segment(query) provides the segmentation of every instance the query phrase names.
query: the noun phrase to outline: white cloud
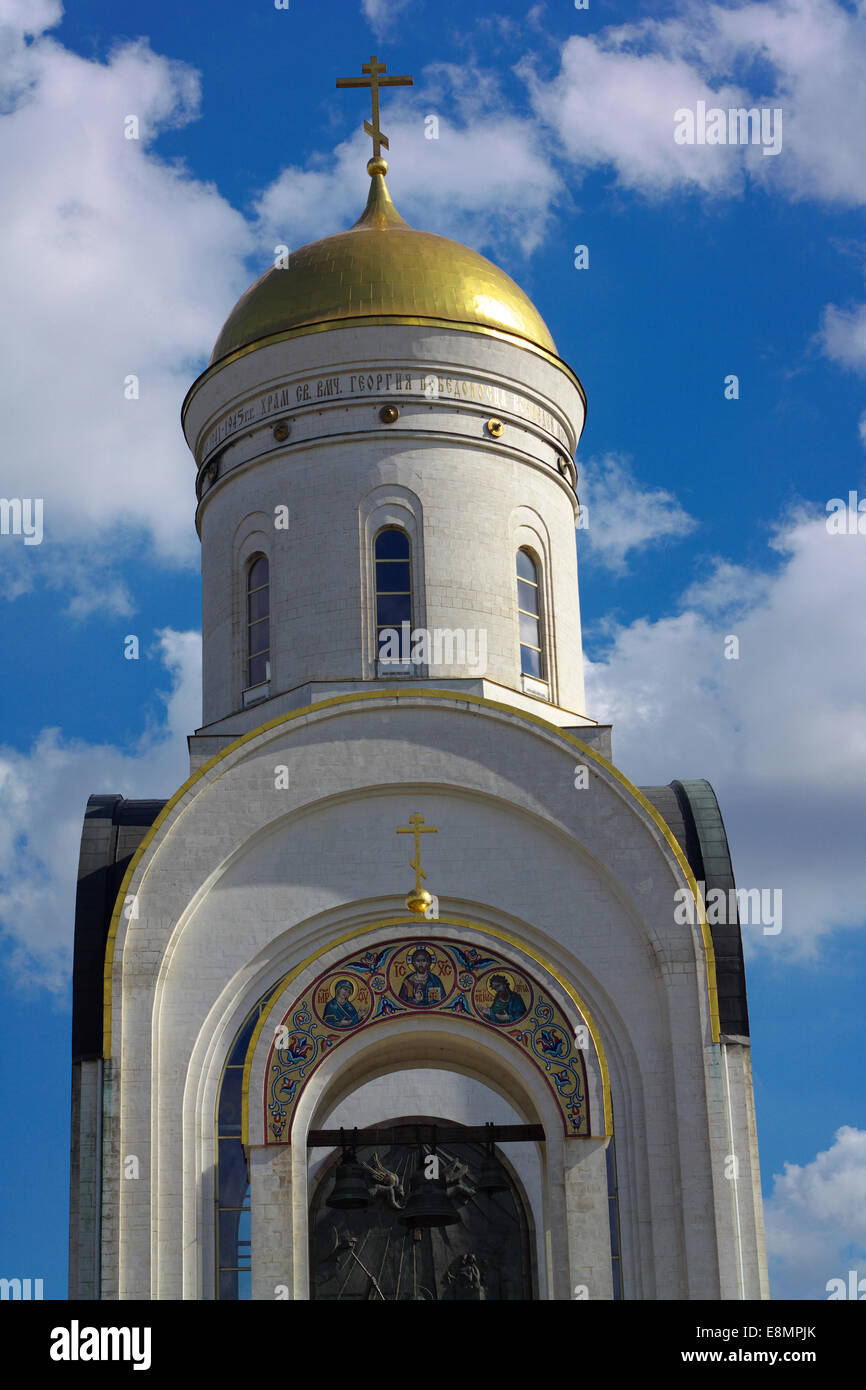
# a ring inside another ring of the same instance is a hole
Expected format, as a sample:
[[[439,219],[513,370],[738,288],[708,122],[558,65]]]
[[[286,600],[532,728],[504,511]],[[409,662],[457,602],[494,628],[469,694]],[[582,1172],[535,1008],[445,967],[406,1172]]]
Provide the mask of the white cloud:
[[[866,1275],[866,1131],[845,1125],[836,1132],[833,1145],[803,1167],[786,1162],[783,1174],[775,1176],[773,1194],[764,1204],[771,1291],[774,1298],[827,1299],[827,1281],[841,1277],[847,1286],[849,1269],[857,1270],[861,1279]]]
[[[366,200],[368,142],[362,134],[302,168],[288,169],[261,195],[258,218],[251,224],[215,190],[154,153],[158,131],[196,119],[200,96],[198,75],[186,65],[155,54],[144,40],[118,47],[105,63],[83,59],[43,33],[60,20],[61,8],[50,0],[28,6],[0,0],[0,146],[5,194],[0,224],[0,354],[4,363],[0,392],[4,424],[4,497],[43,498],[45,536],[40,547],[7,542],[1,549],[2,588],[8,598],[62,580],[71,593],[70,613],[91,612],[96,584],[117,613],[130,610],[131,598],[111,569],[135,537],[147,537],[156,562],[196,564],[194,469],[178,423],[181,402],[233,304],[255,276],[244,263],[255,247],[268,265],[277,241],[295,245],[354,223]],[[492,78],[440,64],[410,96],[394,92],[388,127],[399,155],[392,184],[408,220],[493,250],[530,252],[543,240],[563,184],[549,162],[537,154],[534,122],[503,113]],[[424,116],[448,109],[458,124],[440,119],[439,140],[426,140]],[[123,138],[128,116],[139,118],[140,140]],[[126,378],[138,377],[139,399],[125,399]]]
[[[383,125],[394,153],[387,182],[399,211],[410,224],[465,242],[481,250],[513,258],[515,245],[527,256],[542,243],[550,227],[556,202],[565,195],[565,187],[549,156],[539,150],[536,122],[508,112],[494,78],[473,68],[459,69],[447,63],[429,66],[416,90],[392,93]],[[259,241],[271,252],[275,244],[298,245],[348,227],[360,216],[370,187],[365,167],[371,152],[370,140],[360,131],[325,157],[314,158],[306,169],[290,166],[266,189],[257,203]],[[426,116],[438,118],[438,138],[427,138]],[[453,112],[458,120],[448,119],[443,112]]]
[[[200,83],[191,68],[153,53],[144,40],[116,48],[105,63],[83,59],[44,34],[26,44],[22,36],[56,24],[61,7],[48,3],[25,6],[3,0],[0,17],[0,161],[5,172],[0,232],[0,354],[4,363],[0,399],[4,423],[3,495],[44,498],[45,539],[40,550],[62,557],[66,543],[112,544],[125,529],[148,534],[158,559],[192,563],[198,550],[194,530],[194,468],[180,430],[179,412],[184,393],[212,346],[222,320],[250,279],[242,260],[252,243],[246,223],[213,189],[153,153],[158,131],[196,118]],[[140,140],[124,139],[124,121],[134,114],[140,121]],[[140,399],[124,399],[126,376],[139,377]]]
[[[862,925],[866,911],[866,864],[862,852],[862,828],[866,820],[866,611],[862,599],[866,569],[866,535],[828,535],[824,519],[799,515],[781,529],[773,544],[777,561],[762,572],[707,559],[708,573],[683,596],[680,613],[654,621],[643,619],[610,630],[610,648],[601,660],[587,663],[588,709],[594,717],[613,721],[614,759],[636,783],[651,784],[705,776],[715,786],[726,825],[739,887],[783,888],[783,929],[780,935],[763,935],[758,927],[743,929],[747,944],[771,944],[773,949],[809,956],[830,929]],[[739,638],[739,660],[724,659],[725,638]]]
[[[674,495],[662,489],[641,489],[627,460],[609,453],[600,459],[591,459],[582,465],[582,479],[579,490],[582,507],[586,507],[587,526],[580,534],[588,549],[588,558],[619,574],[625,573],[630,552],[690,533],[697,523],[683,510]]]
[[[842,309],[831,303],[825,307],[819,338],[824,353],[831,359],[856,370],[866,370],[866,304],[861,304],[850,309]]]
[[[362,0],[362,13],[378,38],[389,32],[394,22],[409,6],[411,0]]]
[[[8,40],[11,46],[17,46],[22,35],[30,36],[40,34],[58,24],[63,14],[63,8],[58,0],[0,0],[0,33],[6,28],[9,32]]]
[[[0,143],[5,197],[0,229],[0,352],[5,362],[0,395],[5,431],[3,494],[44,498],[45,550],[54,546],[58,573],[68,543],[110,547],[122,534],[148,534],[157,560],[195,563],[193,468],[178,426],[179,405],[228,311],[252,278],[243,261],[255,245],[270,258],[277,241],[295,245],[354,222],[366,196],[367,139],[361,133],[302,168],[288,168],[261,194],[253,226],[215,190],[154,153],[158,131],[193,120],[199,110],[199,80],[192,68],[153,53],[144,40],[116,48],[104,64],[75,55],[46,34],[63,13],[55,0],[0,0]],[[865,17],[831,1],[764,4],[683,12],[689,17],[622,26],[565,42],[560,73],[551,83],[530,77],[535,109],[556,131],[571,161],[584,168],[610,163],[626,185],[656,192],[690,187],[730,194],[744,186],[741,151],[675,146],[670,108],[703,96],[723,103],[743,96],[728,74],[734,65],[762,55],[774,90],[785,94],[786,129],[803,130],[778,159],[753,161],[756,170],[785,161],[787,190],[857,201],[866,172],[857,143],[865,95],[846,75],[863,69]],[[508,263],[516,247],[527,256],[545,242],[555,210],[571,196],[535,119],[513,111],[495,75],[470,65],[431,64],[412,91],[391,93],[385,122],[396,153],[390,183],[407,220],[470,243]],[[863,357],[862,311],[828,307],[825,329],[827,350],[848,362]],[[34,547],[16,563],[6,593],[23,592],[48,562],[32,560]],[[124,139],[124,120],[139,117],[141,139]],[[124,399],[124,379],[139,377],[140,399]],[[439,118],[438,140],[425,139],[425,116]],[[366,0],[371,21],[386,16],[378,0]],[[127,601],[116,587],[116,612]]]
[[[741,105],[739,90],[727,84],[713,94],[702,75],[679,53],[633,51],[634,28],[628,26],[591,37],[571,37],[562,48],[560,73],[549,83],[538,78],[528,60],[519,69],[529,85],[533,106],[540,118],[555,131],[567,157],[583,172],[601,166],[614,166],[621,184],[651,196],[692,189],[719,194],[739,193],[745,184],[740,150],[677,145],[674,141],[674,112],[680,108],[693,108],[699,98],[724,107]]]
[[[568,157],[581,169],[612,166],[622,185],[652,196],[690,190],[711,195],[735,196],[743,192],[748,174],[792,198],[814,198],[855,206],[866,202],[866,163],[863,159],[861,132],[866,126],[866,7],[851,9],[833,0],[761,0],[757,3],[733,6],[681,4],[679,16],[607,28],[592,36],[573,36],[563,45],[560,71],[550,82],[536,75],[527,61],[522,66],[537,114],[553,129]],[[695,107],[698,99],[715,108],[766,106],[783,110],[783,143],[780,155],[765,157],[757,146],[677,145],[673,139],[675,110]]]
[[[71,539],[60,545],[25,546],[20,538],[5,538],[0,553],[0,594],[9,601],[42,588],[57,592],[66,599],[61,614],[78,622],[97,612],[102,618],[131,616],[136,606],[127,584],[117,572],[118,567],[125,567],[129,573],[134,567],[132,560],[137,548],[131,543],[124,551],[118,538],[111,543],[104,535],[98,543],[84,544]]]
[[[712,7],[713,30],[704,47],[704,57],[715,74],[734,62],[758,60],[771,64],[775,78],[773,93],[784,110],[784,152],[779,158],[763,159],[763,166],[777,166],[775,173],[792,198],[816,197],[854,207],[866,202],[866,168],[862,155],[862,131],[866,125],[866,86],[862,80],[866,57],[866,10],[861,3],[852,8],[832,0],[761,0],[741,7]]]
[[[118,792],[127,797],[170,797],[189,774],[186,735],[201,723],[201,646],[199,633],[164,630],[158,633],[154,654],[171,674],[171,691],[163,697],[164,717],[154,719],[132,748],[89,744],[77,739],[65,739],[58,728],[43,729],[28,753],[0,746],[0,797],[5,811],[0,822],[0,939],[5,947],[7,969],[19,983],[44,986],[60,994],[67,988],[72,949],[76,879],[80,838],[87,797],[94,792]]]

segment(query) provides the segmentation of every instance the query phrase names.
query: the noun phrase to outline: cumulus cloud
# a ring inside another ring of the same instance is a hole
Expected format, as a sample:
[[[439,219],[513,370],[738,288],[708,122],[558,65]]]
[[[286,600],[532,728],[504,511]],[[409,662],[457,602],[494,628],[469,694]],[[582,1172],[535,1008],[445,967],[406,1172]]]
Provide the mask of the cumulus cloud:
[[[829,358],[849,368],[856,370],[866,370],[866,304],[861,304],[845,310],[831,303],[824,310],[819,338],[822,349]]]
[[[0,590],[9,598],[65,577],[72,613],[91,611],[95,581],[118,614],[129,609],[129,594],[110,567],[143,535],[156,563],[195,564],[193,466],[180,430],[179,408],[190,383],[205,363],[224,317],[281,241],[293,246],[352,224],[366,201],[368,142],[362,133],[302,168],[287,168],[262,195],[250,221],[231,207],[214,188],[157,155],[159,132],[197,119],[200,97],[199,75],[186,65],[155,54],[144,40],[117,46],[104,63],[80,57],[49,36],[63,13],[56,0],[0,0],[0,146],[5,194],[0,225],[0,350],[5,364],[0,394],[5,433],[3,496],[43,499],[44,539],[41,546],[3,545]],[[550,161],[537,156],[535,121],[507,114],[490,76],[439,64],[412,93],[393,93],[388,128],[400,156],[392,183],[407,219],[494,252],[532,251],[543,240],[563,186]],[[438,139],[426,139],[427,114],[439,120]],[[124,138],[131,116],[138,122],[137,139]],[[373,19],[385,12],[370,3]]]
[[[723,560],[708,560],[708,573],[685,593],[675,615],[611,627],[607,650],[587,665],[588,708],[593,717],[613,721],[614,759],[633,780],[644,785],[705,776],[714,784],[725,820],[739,886],[783,889],[783,929],[779,935],[763,935],[758,927],[745,929],[746,942],[807,958],[831,929],[862,925],[866,898],[866,865],[862,852],[862,828],[866,820],[866,612],[862,600],[866,562],[866,536],[828,534],[826,517],[793,516],[775,537],[764,569],[737,567]],[[738,639],[739,659],[725,658],[726,638]]]
[[[0,347],[5,363],[0,395],[5,429],[4,495],[44,498],[45,547],[117,539],[124,530],[148,534],[158,561],[194,562],[192,468],[178,424],[178,407],[231,305],[251,281],[253,252],[261,270],[279,243],[298,244],[351,224],[364,204],[367,141],[360,131],[336,150],[285,170],[259,197],[250,223],[213,188],[157,154],[159,132],[197,118],[200,95],[198,75],[188,66],[153,53],[146,41],[123,44],[102,63],[72,53],[49,35],[63,13],[56,0],[0,0],[0,141],[5,197],[0,229]],[[543,124],[553,129],[569,163],[584,168],[610,165],[626,187],[665,193],[688,188],[734,194],[744,186],[746,161],[790,194],[862,202],[866,179],[857,133],[864,124],[866,93],[854,77],[866,61],[865,13],[827,0],[774,0],[730,9],[717,4],[565,41],[559,73],[548,82],[524,64],[533,111],[521,114],[495,74],[472,65],[430,64],[415,88],[390,94],[387,125],[397,151],[390,183],[406,218],[510,261],[517,247],[526,257],[542,245],[569,192]],[[726,105],[765,96],[785,105],[785,149],[777,159],[762,159],[759,151],[676,146],[672,140],[673,108],[703,98]],[[827,351],[846,363],[863,360],[862,310],[828,307],[824,330]],[[370,22],[385,20],[380,0],[365,0]],[[20,568],[6,583],[11,594],[28,586]],[[139,139],[123,138],[128,116],[139,120]],[[125,383],[137,377],[138,399],[126,399]]]
[[[0,0],[0,34],[5,30],[4,38],[11,50],[22,47],[21,37],[40,34],[58,24],[64,13],[60,0]]]
[[[612,167],[621,185],[653,197],[691,190],[706,195],[734,196],[742,193],[750,176],[793,199],[811,197],[853,207],[866,202],[866,174],[860,134],[866,124],[866,86],[861,79],[866,62],[866,8],[845,6],[834,0],[762,0],[746,5],[682,4],[677,15],[606,28],[591,36],[573,36],[563,45],[560,70],[550,81],[538,75],[528,59],[521,66],[538,116],[553,130],[568,158],[581,169]],[[677,145],[673,140],[675,110],[694,109],[700,99],[710,108],[770,107],[783,109],[782,151],[766,157],[757,145]]]
[[[682,508],[673,494],[665,490],[641,488],[633,473],[629,461],[609,453],[602,458],[587,461],[583,468],[586,481],[581,481],[580,496],[583,519],[587,524],[580,537],[585,538],[587,558],[619,574],[626,573],[629,554],[640,549],[689,534],[697,524]]]
[[[622,185],[655,196],[693,188],[708,193],[740,193],[744,183],[742,155],[739,150],[678,145],[673,140],[675,109],[695,107],[697,100],[710,98],[709,105],[741,106],[739,89],[727,84],[713,94],[704,78],[672,44],[673,52],[636,50],[636,26],[625,26],[590,37],[571,37],[563,47],[559,74],[551,81],[540,80],[528,59],[519,69],[528,83],[535,112],[556,134],[567,157],[584,173],[596,167],[613,166]],[[661,25],[640,27],[645,34],[654,30],[656,38],[670,37]]]
[[[105,618],[130,616],[135,610],[135,603],[125,578],[119,571],[123,559],[131,570],[133,556],[140,555],[140,546],[136,547],[131,537],[125,551],[117,538],[104,537],[87,545],[71,537],[61,545],[27,547],[17,538],[6,539],[0,555],[0,595],[9,600],[44,589],[58,593],[64,599],[61,615],[78,622],[96,613]]]
[[[412,0],[362,0],[362,13],[378,38],[389,32],[395,21],[408,7]]]
[[[191,563],[196,555],[192,464],[179,427],[179,409],[186,389],[208,355],[227,309],[250,281],[243,259],[253,243],[246,222],[216,191],[155,153],[158,132],[197,117],[200,80],[191,68],[153,53],[145,40],[118,46],[105,63],[79,57],[42,32],[58,22],[62,9],[48,0],[26,5],[3,0],[0,6],[0,155],[4,171],[3,213],[0,219],[0,351],[3,359],[4,497],[43,498],[45,538],[40,549],[61,555],[68,543],[109,544],[129,528],[148,535],[157,559]],[[137,118],[139,139],[124,138],[130,115]],[[127,377],[138,380],[138,399],[127,399]]]
[[[59,728],[44,729],[27,752],[0,745],[0,794],[5,812],[0,823],[0,933],[8,970],[20,984],[44,986],[61,996],[68,986],[73,936],[75,889],[82,822],[88,795],[97,792],[117,792],[129,797],[168,798],[187,777],[189,769],[186,735],[201,723],[201,646],[199,633],[163,629],[157,634],[153,655],[170,674],[170,691],[161,697],[164,709],[154,718],[132,748],[65,738]]]
[[[836,1132],[833,1145],[803,1167],[785,1162],[783,1174],[774,1176],[774,1189],[764,1208],[772,1296],[776,1299],[827,1299],[829,1280],[843,1279],[847,1290],[849,1270],[856,1269],[862,1279],[866,1274],[866,1131],[845,1125]]]

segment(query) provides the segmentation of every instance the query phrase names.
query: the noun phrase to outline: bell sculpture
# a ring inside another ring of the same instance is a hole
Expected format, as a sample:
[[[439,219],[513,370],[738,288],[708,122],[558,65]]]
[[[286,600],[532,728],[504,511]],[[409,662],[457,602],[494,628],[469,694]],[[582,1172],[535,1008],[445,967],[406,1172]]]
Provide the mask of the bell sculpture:
[[[364,1170],[357,1160],[354,1147],[348,1147],[344,1145],[341,1159],[336,1171],[333,1189],[326,1199],[326,1206],[340,1210],[362,1209],[369,1206],[371,1199],[364,1175]]]
[[[479,1175],[476,1184],[478,1190],[490,1195],[508,1190],[508,1184],[502,1166],[496,1157],[491,1153],[485,1155],[481,1165]]]
[[[486,1127],[489,1136],[476,1185],[477,1189],[489,1195],[508,1190],[508,1183],[502,1166],[495,1155],[492,1137],[493,1125],[489,1123]]]
[[[438,1158],[430,1177],[425,1176],[431,1158],[435,1158],[435,1153],[421,1158],[412,1179],[408,1198],[405,1206],[397,1218],[398,1222],[412,1229],[442,1227],[459,1223],[461,1218],[447,1192],[445,1178],[441,1173]]]

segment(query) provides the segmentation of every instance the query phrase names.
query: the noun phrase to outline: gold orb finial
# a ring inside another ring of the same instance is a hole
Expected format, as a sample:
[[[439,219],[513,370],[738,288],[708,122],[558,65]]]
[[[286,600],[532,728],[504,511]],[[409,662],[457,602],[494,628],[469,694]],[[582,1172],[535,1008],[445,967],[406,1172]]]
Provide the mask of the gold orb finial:
[[[424,889],[412,889],[405,899],[406,906],[408,910],[418,915],[424,915],[426,911],[431,905],[433,901],[432,895]]]
[[[367,163],[366,169],[368,174],[372,177],[376,174],[386,175],[389,167],[388,163],[384,158],[380,157],[372,157]]]

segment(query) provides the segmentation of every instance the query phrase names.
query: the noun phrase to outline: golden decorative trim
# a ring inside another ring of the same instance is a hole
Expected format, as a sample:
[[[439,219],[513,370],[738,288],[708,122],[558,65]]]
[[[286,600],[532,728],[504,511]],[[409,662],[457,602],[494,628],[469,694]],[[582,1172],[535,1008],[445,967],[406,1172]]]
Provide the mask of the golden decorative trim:
[[[443,915],[432,926],[450,925],[485,935],[505,942],[531,959],[555,979],[585,1020],[596,1049],[602,1081],[604,1125],[604,1138],[613,1134],[612,1108],[607,1060],[598,1030],[580,995],[555,966],[523,941],[499,929],[482,925],[473,920]],[[260,1015],[250,1040],[245,1060],[242,1087],[242,1143],[249,1144],[249,1084],[253,1057],[265,1022],[279,1002],[286,987],[313,963],[334,948],[379,930],[400,926],[410,926],[417,934],[419,927],[418,920],[400,916],[380,920],[334,938],[284,975],[275,989],[270,1002]],[[431,940],[435,940],[435,932],[429,934]]]
[[[428,316],[390,315],[359,315],[355,317],[343,317],[305,325],[271,334],[232,351],[208,366],[193,383],[186,394],[181,409],[181,422],[183,428],[192,396],[204,382],[222,368],[263,347],[310,334],[365,325],[379,326],[400,325],[437,328],[481,334],[533,352],[561,371],[578,391],[586,414],[587,398],[581,382],[571,367],[554,353],[528,339],[506,331],[467,321]]]
[[[641,807],[663,836],[681,869],[695,901],[704,945],[708,1001],[712,1043],[718,1043],[720,1036],[717,984],[713,943],[705,909],[685,854],[669,827],[655,808],[618,768],[602,755],[569,733],[537,715],[485,697],[455,691],[432,689],[404,689],[389,691],[381,689],[335,696],[277,716],[236,739],[194,772],[165,805],[149,828],[131,859],[119,890],[113,911],[106,943],[103,983],[103,1057],[111,1057],[112,1003],[111,992],[115,942],[128,886],[144,854],[162,823],[195,784],[223,759],[262,734],[281,725],[328,708],[375,699],[383,701],[437,699],[492,709],[537,726],[556,736],[610,774]]]

